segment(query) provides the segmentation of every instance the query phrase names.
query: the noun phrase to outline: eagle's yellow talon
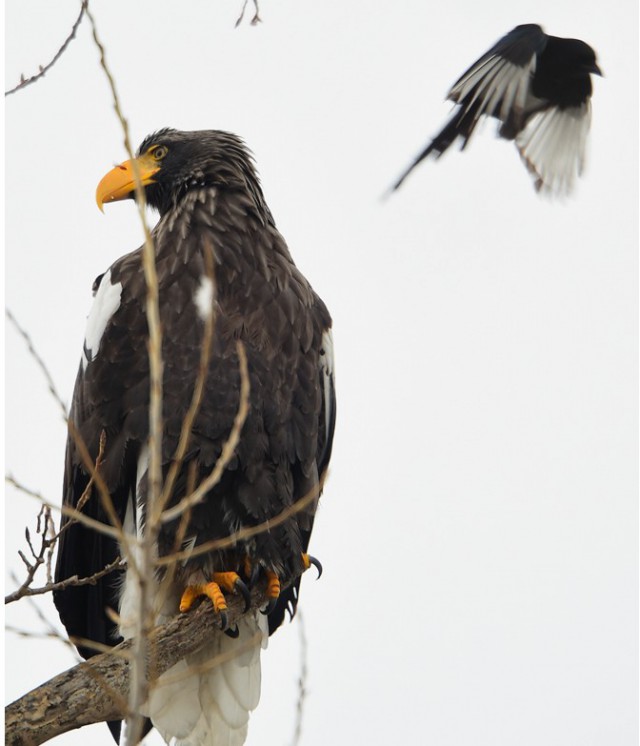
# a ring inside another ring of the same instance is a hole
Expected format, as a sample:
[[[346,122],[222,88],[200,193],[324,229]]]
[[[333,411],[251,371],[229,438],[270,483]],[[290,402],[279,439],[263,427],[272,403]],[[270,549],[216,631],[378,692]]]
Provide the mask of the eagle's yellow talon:
[[[236,591],[236,585],[240,578],[236,572],[215,572],[213,575],[213,582],[226,591],[232,593]]]
[[[277,575],[273,571],[266,570],[265,572],[267,579],[267,585],[266,594],[267,598],[276,600],[280,596],[281,588],[280,581]]]
[[[180,611],[184,612],[188,611],[199,596],[203,594],[203,585],[189,585],[184,591],[181,597],[180,604]]]
[[[206,596],[212,601],[215,611],[220,612],[227,609],[226,600],[217,582],[211,582],[206,584],[196,584],[187,586],[181,597],[180,606],[180,611],[184,612],[190,609],[197,598],[201,596]]]

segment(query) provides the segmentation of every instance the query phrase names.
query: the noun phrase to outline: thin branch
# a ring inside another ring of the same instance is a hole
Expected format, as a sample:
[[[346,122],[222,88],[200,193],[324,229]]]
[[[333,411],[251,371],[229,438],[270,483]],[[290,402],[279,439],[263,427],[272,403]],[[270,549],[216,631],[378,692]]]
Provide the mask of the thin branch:
[[[261,22],[261,18],[259,16],[259,9],[258,0],[252,0],[255,10],[254,15],[250,23],[254,26]],[[248,0],[244,0],[243,6],[240,15],[236,21],[235,25],[236,29],[241,23],[243,19],[244,15],[248,2]]]
[[[287,507],[275,516],[255,526],[244,527],[229,536],[207,542],[190,549],[175,553],[168,557],[161,557],[155,563],[160,566],[196,557],[216,550],[220,550],[234,546],[239,542],[268,531],[276,527],[306,508],[312,502],[317,499],[322,491],[326,475],[326,471],[316,486],[311,489],[308,493],[291,505]]]
[[[304,617],[301,608],[298,607],[296,617],[299,631],[300,649],[300,675],[298,681],[298,697],[296,709],[296,722],[292,746],[299,746],[301,739],[304,710],[304,705],[307,693],[306,686],[306,682],[308,673],[307,660],[307,640],[305,632]]]
[[[24,583],[19,589],[5,596],[5,604],[14,602],[25,596],[30,596],[41,595],[53,591],[63,590],[69,587],[74,587],[86,585],[94,585],[103,577],[118,569],[123,569],[125,566],[121,558],[119,557],[111,563],[107,565],[101,570],[90,576],[80,578],[76,575],[66,578],[65,580],[53,583],[48,583],[44,586],[37,588],[32,588],[28,585]]]
[[[121,532],[114,528],[110,525],[89,517],[83,513],[67,505],[60,505],[51,503],[39,493],[27,487],[19,482],[11,475],[7,475],[5,478],[6,483],[10,484],[25,494],[37,500],[43,505],[53,510],[58,511],[84,525],[116,540],[121,540]]]
[[[26,342],[29,352],[41,370],[45,377],[50,392],[59,406],[71,437],[78,451],[84,466],[90,474],[90,485],[95,483],[103,506],[116,533],[115,535],[109,532],[123,544],[131,567],[136,570],[135,559],[132,552],[130,539],[122,529],[121,523],[113,504],[110,493],[106,484],[99,473],[98,467],[102,462],[104,451],[104,430],[101,434],[98,458],[94,464],[83,439],[72,420],[67,417],[67,407],[58,392],[46,364],[37,351],[29,334],[22,328],[9,310],[5,309],[6,316]],[[58,509],[40,495],[26,488],[9,476],[7,480],[20,490],[38,499],[44,505]],[[88,486],[78,502],[77,510],[81,509],[90,494]],[[63,506],[62,512],[68,515],[72,514],[73,509],[68,506]],[[93,520],[92,527],[106,525]],[[74,515],[76,520],[83,521],[76,511]]]
[[[17,331],[23,338],[27,345],[29,352],[38,365],[47,382],[48,389],[59,406],[64,420],[67,421],[67,407],[58,392],[52,377],[43,359],[38,353],[30,336],[20,325],[12,313],[9,309],[5,309],[5,313],[7,318]]]
[[[25,87],[35,82],[45,75],[56,63],[65,51],[72,39],[74,39],[78,28],[81,22],[88,4],[88,0],[83,0],[80,12],[72,28],[70,33],[52,59],[46,66],[39,66],[39,72],[29,78],[21,77],[20,83],[13,88],[5,92],[5,97],[12,94]]]
[[[95,463],[92,459],[85,442],[72,419],[68,419],[68,430],[84,466],[97,488],[102,506],[105,511],[110,522],[110,526],[95,520],[94,524],[105,527],[103,533],[115,537],[123,546],[131,566],[135,566],[135,558],[131,546],[131,537],[124,532],[121,521],[116,510],[108,487]],[[63,504],[62,512],[75,518],[80,522],[86,523],[85,519],[92,520],[87,516],[80,518],[83,514],[79,510]],[[104,434],[104,430],[99,438],[101,442]],[[111,527],[114,529],[108,531]]]
[[[18,599],[26,595],[32,595],[29,591],[37,571],[46,561],[47,553],[52,549],[57,537],[53,531],[51,538],[47,538],[47,533],[51,525],[50,520],[51,509],[47,505],[42,505],[37,520],[37,532],[41,537],[40,551],[36,553],[31,542],[30,534],[27,527],[25,530],[26,539],[35,562],[32,564],[28,562],[21,551],[17,552],[27,567],[27,577],[21,585],[16,591],[5,598],[5,604]],[[45,519],[41,531],[41,516]]]
[[[100,54],[100,64],[107,78],[111,91],[114,108],[122,128],[125,147],[131,161],[134,178],[136,202],[145,238],[142,253],[142,262],[147,288],[145,307],[149,332],[148,344],[150,385],[147,487],[143,495],[142,515],[148,517],[150,513],[149,507],[159,500],[162,489],[162,414],[163,388],[162,334],[160,318],[159,291],[154,244],[145,216],[146,201],[138,164],[134,157],[129,134],[128,122],[123,114],[115,82],[106,61],[105,49],[98,36],[96,22],[88,8],[87,14],[92,26],[92,36]],[[144,672],[149,652],[148,633],[153,625],[151,580],[153,576],[156,541],[159,525],[154,525],[153,521],[147,521],[145,534],[138,544],[137,568],[135,578],[139,588],[139,607],[136,616],[136,627],[135,658],[133,663],[134,683],[130,691],[130,708],[131,716],[127,716],[126,744],[137,744],[141,737],[144,720],[139,711],[148,696],[148,685]]]

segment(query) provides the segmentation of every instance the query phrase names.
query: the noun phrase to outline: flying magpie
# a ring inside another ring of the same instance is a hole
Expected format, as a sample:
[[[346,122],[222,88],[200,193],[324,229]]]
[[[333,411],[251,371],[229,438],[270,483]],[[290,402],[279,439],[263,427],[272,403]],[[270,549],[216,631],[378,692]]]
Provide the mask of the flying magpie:
[[[485,53],[458,79],[449,92],[447,98],[457,104],[457,108],[445,126],[416,158],[391,188],[397,190],[410,172],[430,154],[437,158],[448,149],[458,137],[462,138],[461,150],[465,148],[481,116],[493,117],[499,120],[498,136],[510,140],[514,140],[521,157],[534,179],[536,190],[555,194],[570,193],[576,176],[582,173],[591,115],[590,99],[592,94],[591,73],[601,75],[594,50],[582,40],[561,38],[547,35],[538,24],[518,25]]]

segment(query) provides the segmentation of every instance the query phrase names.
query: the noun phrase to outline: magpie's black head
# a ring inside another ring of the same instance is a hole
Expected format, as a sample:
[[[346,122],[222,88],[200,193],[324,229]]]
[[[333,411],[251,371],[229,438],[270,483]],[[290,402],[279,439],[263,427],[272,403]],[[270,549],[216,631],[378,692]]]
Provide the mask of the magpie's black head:
[[[211,187],[228,190],[249,192],[257,207],[261,207],[264,201],[251,155],[241,139],[235,135],[227,132],[212,130],[186,132],[165,128],[145,138],[138,150],[135,160],[122,163],[106,175],[98,186],[97,199],[100,208],[104,203],[135,197],[135,182],[134,169],[137,165],[140,180],[145,189],[145,196],[148,204],[164,214],[176,206],[190,190]]]
[[[539,71],[541,66],[549,74],[554,74],[565,79],[583,77],[590,74],[603,75],[596,61],[596,53],[589,45],[579,39],[563,38],[549,36],[543,52],[539,57]]]
[[[560,108],[579,107],[586,103],[592,94],[591,74],[602,74],[596,60],[596,54],[590,46],[581,40],[548,36],[546,45],[538,57],[532,85],[532,91],[534,95]]]
[[[568,59],[572,59],[576,69],[583,73],[603,75],[597,63],[595,51],[587,44],[581,40],[573,39],[566,39],[566,51]]]

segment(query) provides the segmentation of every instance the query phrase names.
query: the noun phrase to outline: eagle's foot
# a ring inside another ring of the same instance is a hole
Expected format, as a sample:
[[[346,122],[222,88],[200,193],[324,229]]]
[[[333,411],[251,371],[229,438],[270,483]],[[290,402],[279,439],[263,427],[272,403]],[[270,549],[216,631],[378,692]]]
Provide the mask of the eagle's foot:
[[[246,585],[235,572],[215,572],[211,582],[207,583],[190,585],[185,588],[180,601],[180,611],[185,612],[189,610],[199,596],[206,596],[212,601],[215,612],[220,613],[221,629],[226,630],[228,625],[227,604],[222,589],[230,593],[241,593],[245,602],[245,612],[250,607],[250,594]]]
[[[281,585],[280,580],[276,573],[270,570],[265,570],[265,574],[267,581],[266,593],[267,605],[263,613],[268,614],[272,612],[281,593]],[[314,557],[308,554],[303,553],[301,556],[305,571],[314,566],[317,570],[319,578],[322,574],[323,569],[321,563]]]
[[[265,573],[267,580],[266,596],[268,600],[266,608],[264,612],[265,614],[269,614],[274,608],[281,591],[281,586],[280,581],[276,573],[270,570],[265,570]]]
[[[306,571],[313,565],[316,569],[318,573],[317,578],[319,579],[321,576],[323,571],[323,567],[318,559],[308,554],[302,553],[302,560]]]
[[[248,588],[246,584],[236,572],[215,572],[213,575],[213,581],[226,591],[234,594],[241,593],[245,603],[244,612],[249,610],[251,603],[251,596]]]

